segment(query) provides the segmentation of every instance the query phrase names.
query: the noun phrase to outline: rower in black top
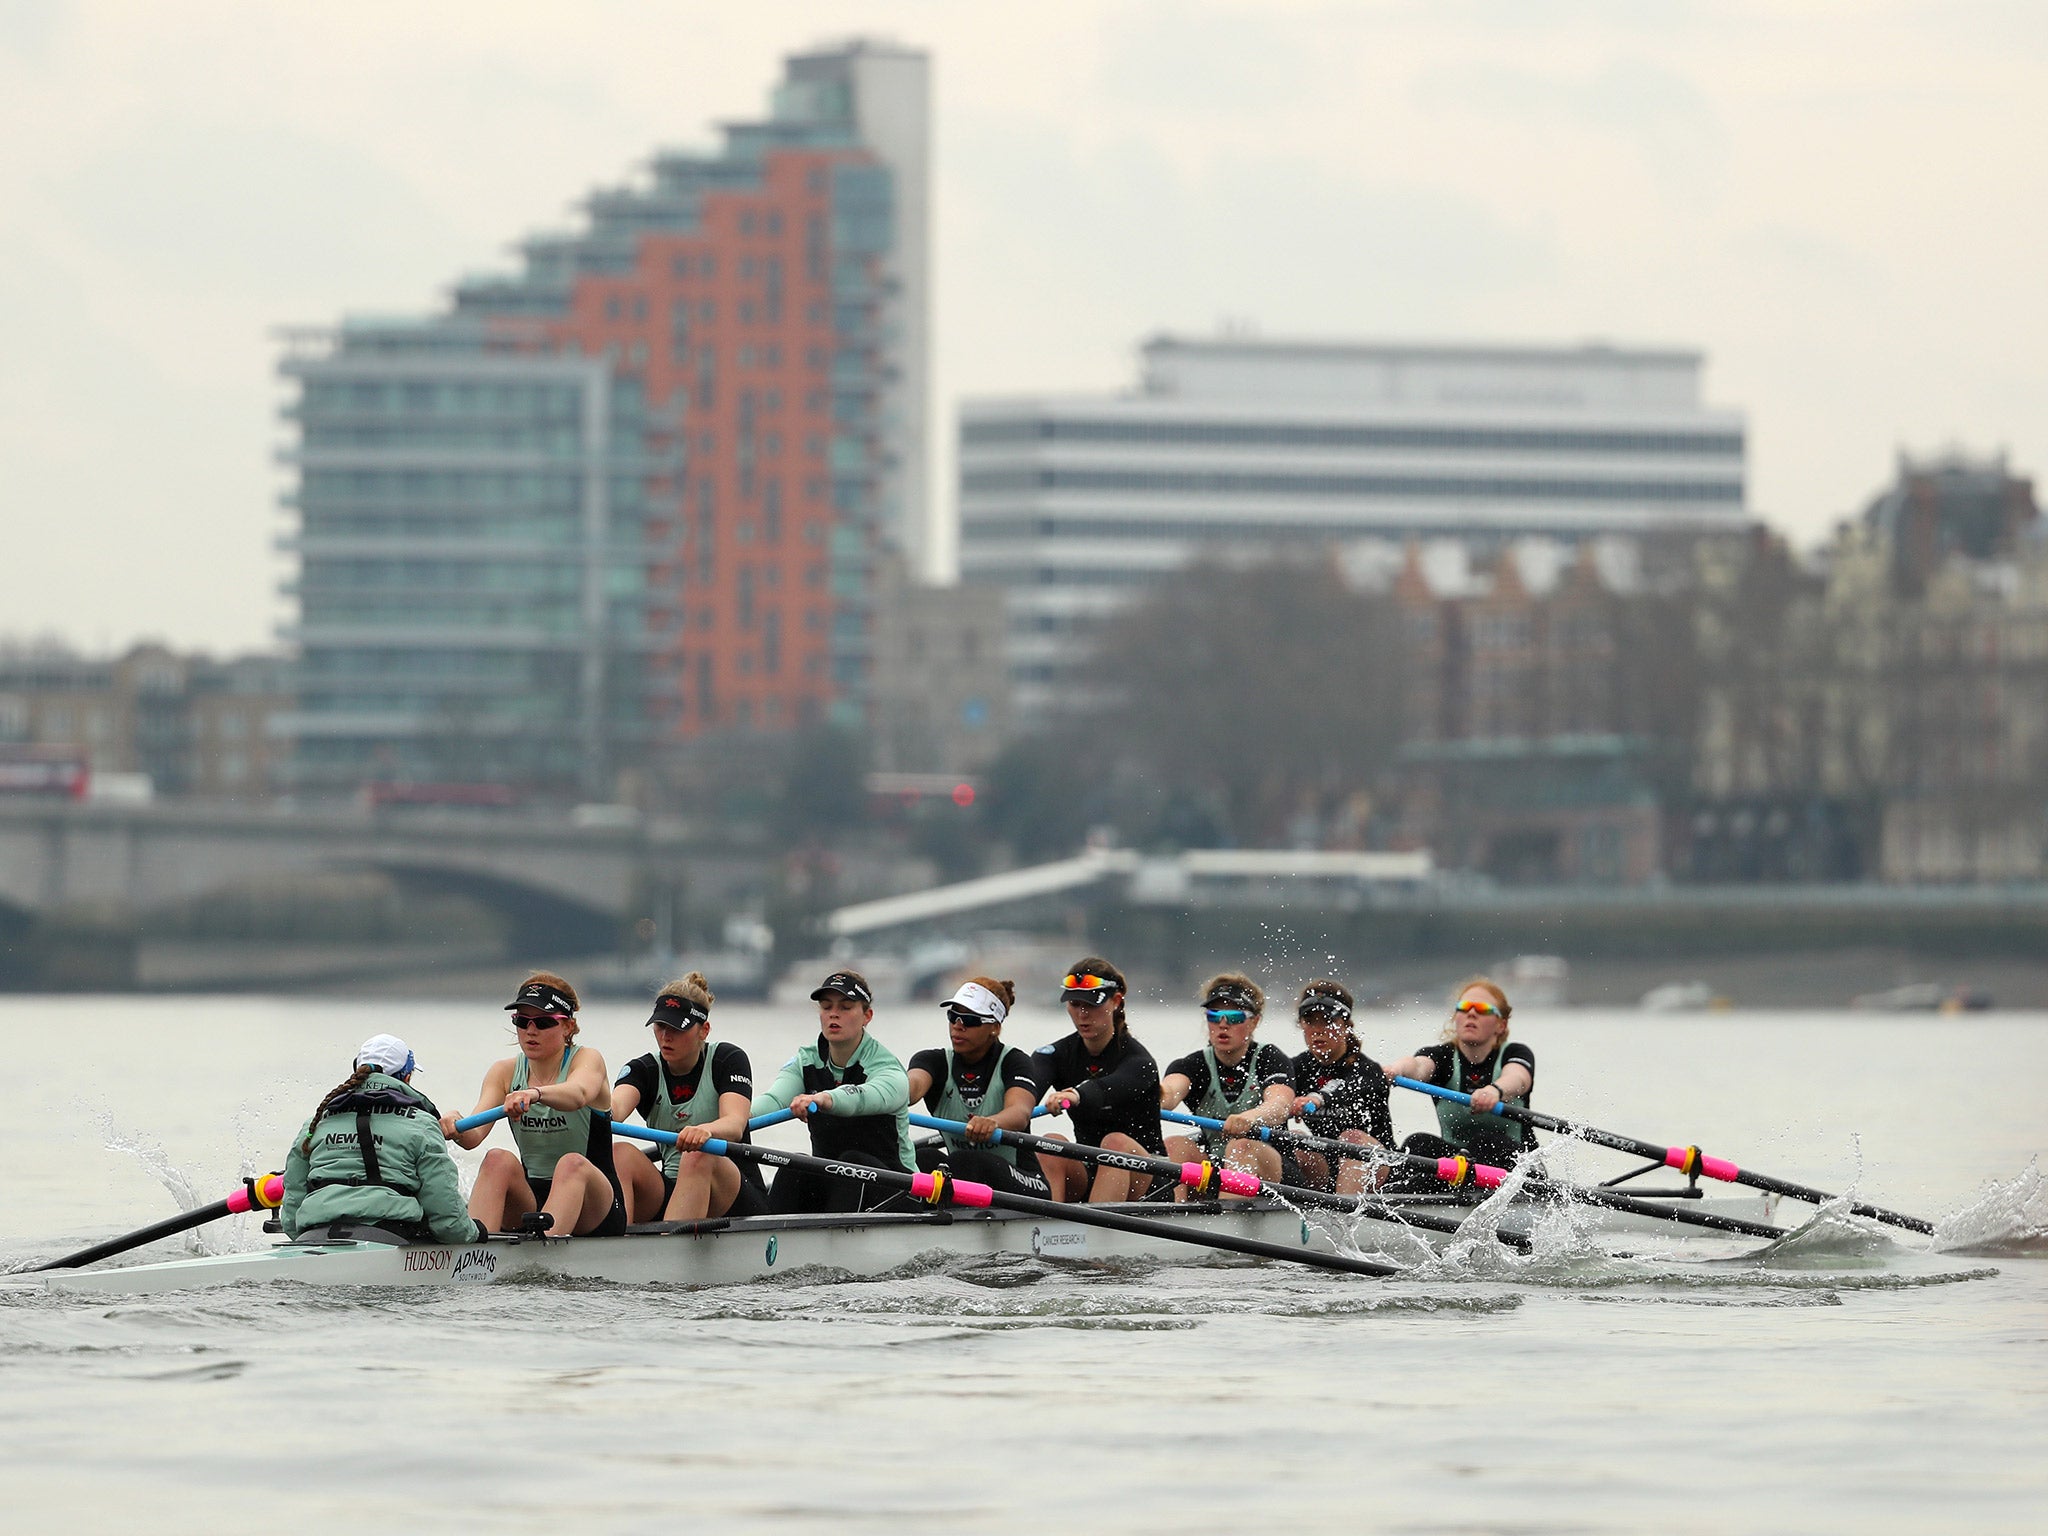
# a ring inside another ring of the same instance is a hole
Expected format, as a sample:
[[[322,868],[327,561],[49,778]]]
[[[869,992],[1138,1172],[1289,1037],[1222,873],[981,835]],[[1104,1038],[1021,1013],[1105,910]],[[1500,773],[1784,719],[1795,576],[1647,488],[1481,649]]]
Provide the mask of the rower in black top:
[[[977,976],[964,983],[944,1006],[948,1021],[950,1047],[917,1052],[907,1066],[912,1101],[922,1100],[928,1115],[967,1123],[965,1134],[945,1132],[938,1142],[917,1148],[918,1167],[927,1172],[940,1170],[1013,1193],[1048,1198],[1048,1186],[1032,1150],[994,1139],[996,1131],[1027,1132],[1039,1092],[1029,1055],[1001,1046],[1001,1028],[1016,1000],[1013,982]]]
[[[1254,1036],[1263,1012],[1264,990],[1245,974],[1234,972],[1214,976],[1200,991],[1209,1042],[1203,1049],[1171,1062],[1162,1081],[1162,1108],[1186,1107],[1193,1114],[1223,1121],[1223,1130],[1167,1137],[1168,1155],[1182,1162],[1220,1162],[1276,1183],[1284,1172],[1278,1149],[1256,1136],[1259,1129],[1284,1127],[1293,1107],[1292,1063],[1280,1047],[1257,1043]],[[1175,1199],[1185,1199],[1185,1188],[1176,1188]]]
[[[1500,1101],[1526,1108],[1533,1088],[1535,1058],[1528,1045],[1508,1042],[1510,1006],[1503,990],[1487,977],[1474,977],[1458,988],[1445,1039],[1381,1069],[1389,1080],[1399,1075],[1437,1084],[1471,1095],[1471,1106],[1433,1098],[1441,1135],[1418,1133],[1405,1140],[1402,1150],[1430,1158],[1458,1156],[1499,1167],[1511,1167],[1534,1142],[1534,1131],[1521,1121],[1490,1113]]]
[[[708,1139],[747,1142],[749,1110],[754,1088],[749,1057],[735,1042],[709,1040],[714,996],[701,973],[693,971],[659,989],[647,1024],[653,1031],[657,1050],[633,1059],[614,1085],[612,1115],[617,1122],[637,1110],[650,1127],[676,1133],[678,1140],[662,1149],[616,1144],[613,1157],[626,1200],[629,1222],[692,1221],[713,1217],[760,1215],[767,1210],[767,1194],[756,1165],[703,1152]]]
[[[1047,1091],[1045,1103],[1057,1113],[1068,1113],[1080,1144],[1159,1156],[1166,1155],[1158,1119],[1160,1083],[1156,1060],[1130,1035],[1125,1010],[1126,983],[1123,974],[1104,959],[1090,956],[1078,961],[1062,982],[1062,997],[1075,1032],[1033,1053],[1032,1076]],[[1046,1158],[1040,1164],[1054,1200],[1112,1202],[1142,1197],[1152,1185],[1151,1176],[1105,1165],[1096,1167],[1091,1180],[1087,1165],[1064,1158]]]
[[[1391,1146],[1394,1140],[1389,1103],[1390,1086],[1381,1066],[1364,1052],[1352,1028],[1353,995],[1336,980],[1322,979],[1308,982],[1297,1001],[1297,1019],[1308,1048],[1292,1059],[1293,1113],[1314,1136],[1365,1146]],[[1287,1182],[1357,1196],[1366,1190],[1369,1163],[1295,1147],[1283,1153]],[[1383,1167],[1374,1181],[1375,1187],[1386,1180]]]

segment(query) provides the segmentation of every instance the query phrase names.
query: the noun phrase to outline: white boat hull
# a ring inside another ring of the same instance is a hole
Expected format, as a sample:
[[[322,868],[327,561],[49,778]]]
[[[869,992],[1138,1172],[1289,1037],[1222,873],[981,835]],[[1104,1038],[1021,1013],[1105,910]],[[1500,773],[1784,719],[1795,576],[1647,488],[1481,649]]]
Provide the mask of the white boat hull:
[[[622,1284],[729,1285],[812,1266],[862,1277],[886,1273],[930,1254],[956,1259],[1010,1255],[1062,1260],[1142,1259],[1165,1262],[1213,1262],[1217,1252],[1163,1235],[1133,1233],[996,1211],[955,1211],[947,1215],[901,1214],[760,1217],[681,1229],[636,1231],[617,1238],[558,1239],[511,1237],[458,1246],[350,1242],[283,1244],[252,1252],[101,1269],[53,1271],[13,1277],[10,1283],[92,1294],[145,1294],[244,1283],[289,1283],[328,1286],[450,1286],[546,1276]],[[1438,1248],[1451,1239],[1416,1228],[1328,1213],[1308,1213],[1262,1202],[1216,1210],[1179,1210],[1158,1206],[1120,1207],[1174,1230],[1218,1232],[1288,1247],[1419,1257],[1422,1243]],[[1753,1244],[1758,1241],[1624,1213],[1580,1208],[1602,1234]],[[1759,1197],[1684,1202],[1686,1207],[1758,1222],[1770,1220],[1776,1200]],[[1502,1220],[1505,1231],[1527,1232],[1539,1208],[1516,1206]],[[1431,1206],[1436,1214],[1466,1214],[1461,1207]]]

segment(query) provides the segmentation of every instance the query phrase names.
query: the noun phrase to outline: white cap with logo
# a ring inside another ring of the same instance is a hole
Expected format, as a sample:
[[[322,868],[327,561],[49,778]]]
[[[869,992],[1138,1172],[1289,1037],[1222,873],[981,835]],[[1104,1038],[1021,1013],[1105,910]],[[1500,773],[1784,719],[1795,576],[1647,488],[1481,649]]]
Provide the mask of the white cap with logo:
[[[403,1040],[391,1034],[378,1034],[365,1041],[356,1054],[355,1066],[369,1066],[400,1079],[409,1076],[416,1068],[416,1062],[412,1052]]]

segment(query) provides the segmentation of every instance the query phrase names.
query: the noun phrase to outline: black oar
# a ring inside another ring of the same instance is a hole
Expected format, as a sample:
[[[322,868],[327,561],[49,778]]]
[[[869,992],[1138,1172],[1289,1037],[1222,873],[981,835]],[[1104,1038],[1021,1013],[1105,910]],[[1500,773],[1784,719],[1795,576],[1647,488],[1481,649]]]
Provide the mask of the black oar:
[[[283,1199],[283,1175],[274,1174],[244,1180],[241,1188],[217,1202],[169,1218],[31,1268],[28,1272],[79,1267],[228,1216],[256,1209],[275,1209]]]
[[[1398,1266],[1249,1239],[1212,1231],[1180,1230],[1177,1221],[1137,1218],[1087,1205],[1072,1205],[1013,1194],[943,1174],[913,1174],[861,1164],[843,1163],[792,1152],[710,1138],[701,1151],[775,1167],[797,1168],[866,1184],[904,1190],[934,1207],[953,1205],[1009,1209],[1046,1219],[1131,1233],[1157,1239],[1342,1272],[1378,1277],[1400,1273]],[[666,1144],[676,1140],[674,1133],[615,1123],[613,1134]]]
[[[1458,1234],[1463,1224],[1456,1219],[1400,1210],[1370,1196],[1351,1196],[1266,1181],[1249,1172],[1211,1163],[1185,1163],[1006,1130],[996,1130],[994,1139],[1044,1154],[1094,1165],[1106,1165],[1163,1178],[1208,1198],[1222,1192],[1251,1196],[1267,1193],[1294,1205],[1359,1215],[1446,1234]],[[957,1134],[965,1133],[966,1123],[913,1114],[908,1117],[912,1125]],[[1527,1238],[1497,1231],[1497,1240],[1524,1253],[1530,1248]]]
[[[1738,1218],[1669,1206],[1599,1188],[1562,1184],[1531,1176],[1522,1187],[1531,1195],[1560,1197],[1668,1222],[1743,1235],[1774,1238],[1786,1235],[1782,1229]],[[1340,1156],[1365,1157],[1423,1171],[1454,1187],[1470,1183],[1486,1189],[1496,1188],[1507,1176],[1507,1171],[1461,1157],[1433,1158],[1388,1148],[1370,1148],[1264,1128],[1271,1131],[1272,1138],[1310,1143],[1316,1150],[1329,1150]],[[1177,1111],[1162,1111],[1161,1118],[1221,1131],[1225,1122]]]
[[[1821,1205],[1841,1198],[1819,1190],[1745,1170],[1728,1160],[1707,1155],[1696,1146],[1666,1147],[1504,1103],[1496,1103],[1491,1113],[1673,1167],[1690,1178],[1702,1175]],[[1863,1203],[1851,1203],[1850,1210],[1857,1215],[1924,1234],[1934,1233],[1932,1222]],[[1435,1097],[1470,1106],[1470,1095],[1398,1075],[1393,1081],[1400,1086]]]

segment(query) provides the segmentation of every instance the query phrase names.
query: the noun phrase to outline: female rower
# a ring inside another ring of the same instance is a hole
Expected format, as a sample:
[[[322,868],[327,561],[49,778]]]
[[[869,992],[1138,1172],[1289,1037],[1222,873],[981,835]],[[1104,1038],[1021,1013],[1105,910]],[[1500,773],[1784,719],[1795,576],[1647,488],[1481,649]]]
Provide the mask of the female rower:
[[[909,1082],[902,1062],[867,1030],[873,1019],[871,988],[859,972],[837,971],[810,994],[819,1006],[820,1032],[815,1044],[802,1047],[751,1104],[752,1115],[788,1108],[809,1127],[813,1155],[911,1173],[917,1171],[908,1131]],[[857,1181],[788,1166],[777,1173],[770,1194],[770,1209],[776,1213],[830,1211],[850,1212],[879,1205],[889,1194]]]
[[[462,1198],[457,1168],[438,1129],[436,1106],[409,1084],[416,1066],[412,1051],[397,1037],[380,1033],[366,1041],[354,1056],[352,1074],[322,1099],[287,1155],[280,1218],[285,1233],[294,1240],[311,1229],[374,1226],[406,1239],[465,1244],[483,1239],[485,1229],[469,1215]]]
[[[494,1063],[486,1072],[475,1113],[503,1106],[518,1152],[494,1149],[486,1155],[471,1194],[468,1210],[480,1221],[499,1230],[517,1230],[537,1210],[551,1218],[547,1230],[557,1236],[616,1235],[626,1227],[624,1203],[612,1159],[610,1086],[602,1055],[576,1043],[578,998],[570,983],[551,973],[535,972],[522,983],[507,1010],[512,1013],[518,1054]],[[456,1133],[452,1113],[441,1117],[444,1133],[466,1149],[479,1145],[491,1133],[488,1125]]]
[[[1078,961],[1062,982],[1062,998],[1075,1031],[1033,1054],[1031,1076],[1048,1090],[1045,1102],[1056,1112],[1068,1113],[1079,1144],[1164,1157],[1166,1148],[1159,1129],[1160,1083],[1156,1061],[1149,1051],[1130,1035],[1125,1010],[1126,980],[1121,972],[1102,958],[1090,956]],[[1151,1187],[1151,1176],[1108,1166],[1095,1167],[1091,1180],[1089,1164],[1049,1156],[1040,1162],[1052,1199],[1065,1202],[1115,1202],[1142,1197]]]
[[[1380,1065],[1364,1052],[1352,1028],[1353,995],[1335,979],[1309,981],[1297,1001],[1297,1019],[1308,1049],[1293,1058],[1292,1114],[1301,1119],[1311,1135],[1366,1147],[1393,1143],[1389,1104],[1389,1082]],[[1347,1195],[1364,1193],[1371,1164],[1364,1160],[1337,1155],[1334,1175],[1325,1155],[1301,1148],[1285,1153],[1286,1181]],[[1387,1169],[1379,1168],[1374,1186],[1385,1183]]]
[[[612,1088],[611,1117],[617,1123],[638,1110],[648,1126],[677,1133],[678,1140],[657,1153],[618,1143],[612,1151],[630,1222],[693,1221],[714,1217],[759,1215],[767,1209],[766,1192],[755,1165],[701,1151],[707,1139],[746,1142],[753,1083],[749,1056],[735,1043],[723,1040],[707,1046],[714,995],[701,973],[693,971],[661,988],[647,1024],[654,1032],[656,1050],[632,1060]]]
[[[1509,1168],[1535,1142],[1532,1130],[1522,1121],[1490,1113],[1503,1099],[1512,1107],[1527,1107],[1533,1084],[1535,1059],[1528,1045],[1508,1042],[1511,1008],[1503,990],[1489,978],[1477,975],[1457,988],[1451,1021],[1441,1041],[1382,1068],[1389,1081],[1399,1075],[1437,1084],[1471,1095],[1471,1106],[1433,1098],[1441,1136],[1417,1133],[1404,1140],[1403,1151],[1432,1158],[1461,1155],[1480,1163]]]
[[[1180,1161],[1220,1162],[1273,1182],[1281,1179],[1282,1163],[1278,1149],[1256,1135],[1261,1128],[1283,1127],[1293,1110],[1292,1064],[1281,1047],[1254,1041],[1264,1004],[1264,990],[1248,976],[1236,972],[1216,975],[1202,987],[1200,996],[1210,1042],[1200,1050],[1171,1062],[1162,1081],[1162,1108],[1177,1108],[1186,1103],[1192,1113],[1224,1121],[1220,1131],[1202,1130],[1198,1137],[1174,1136],[1166,1139],[1168,1155]],[[1184,1199],[1186,1190],[1177,1188],[1174,1197]]]
[[[942,1146],[918,1150],[919,1163],[928,1171],[943,1165],[950,1174],[1014,1193],[1048,1198],[1048,1185],[1033,1151],[991,1139],[994,1131],[1028,1131],[1039,1091],[1028,1055],[1018,1049],[1003,1049],[1000,1030],[1016,1000],[1013,982],[977,976],[964,984],[944,1006],[951,1045],[918,1052],[908,1063],[909,1093],[934,1117],[967,1122],[965,1134],[943,1133]]]

